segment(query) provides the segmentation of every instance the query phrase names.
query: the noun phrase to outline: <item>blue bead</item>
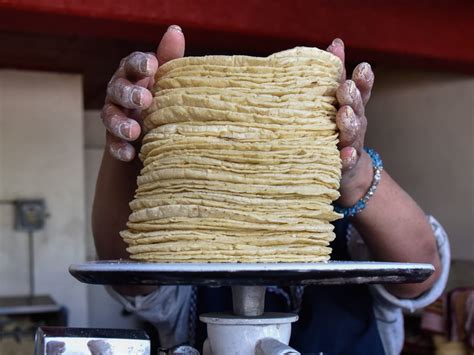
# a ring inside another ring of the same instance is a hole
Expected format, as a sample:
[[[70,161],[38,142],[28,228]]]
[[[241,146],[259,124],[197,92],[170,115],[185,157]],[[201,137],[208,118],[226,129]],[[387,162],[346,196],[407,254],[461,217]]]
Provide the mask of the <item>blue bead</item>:
[[[344,215],[344,217],[350,217],[355,215],[363,210],[366,206],[368,202],[375,192],[377,185],[379,179],[374,179],[371,186],[366,194],[363,198],[356,202],[356,204],[350,207],[344,208],[337,206],[333,207],[335,211]],[[383,170],[383,163],[381,158],[379,154],[374,150],[366,147],[364,149],[370,157],[371,159],[374,170],[374,175],[376,170]]]

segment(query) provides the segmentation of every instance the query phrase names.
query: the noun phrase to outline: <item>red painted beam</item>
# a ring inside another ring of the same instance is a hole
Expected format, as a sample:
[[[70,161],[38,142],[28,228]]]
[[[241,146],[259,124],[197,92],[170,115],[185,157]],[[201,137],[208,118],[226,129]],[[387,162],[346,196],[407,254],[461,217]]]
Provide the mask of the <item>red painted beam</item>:
[[[349,47],[360,56],[380,62],[413,61],[472,71],[474,66],[474,1],[421,1],[401,0],[395,1],[361,0],[334,1],[312,0],[275,1],[269,0],[203,0],[199,1],[183,0],[136,0],[132,1],[116,0],[89,0],[75,1],[41,0],[0,0],[0,29],[11,31],[21,31],[137,40],[150,42],[157,41],[165,27],[172,23],[180,24],[184,28],[189,44],[194,48],[201,47],[213,52],[268,53],[272,51],[296,45],[326,45],[335,37],[342,37]]]

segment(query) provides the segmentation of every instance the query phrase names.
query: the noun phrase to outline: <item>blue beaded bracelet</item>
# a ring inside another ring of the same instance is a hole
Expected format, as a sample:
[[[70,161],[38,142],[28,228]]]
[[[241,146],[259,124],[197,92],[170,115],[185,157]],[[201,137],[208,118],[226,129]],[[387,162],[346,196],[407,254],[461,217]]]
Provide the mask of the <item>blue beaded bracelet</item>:
[[[379,154],[374,150],[370,148],[364,148],[370,157],[372,162],[374,174],[372,182],[370,187],[366,194],[359,200],[353,206],[344,208],[336,205],[334,208],[335,211],[344,215],[344,217],[351,217],[361,212],[366,206],[371,197],[373,196],[381,179],[381,176],[383,168],[383,163],[381,159]]]

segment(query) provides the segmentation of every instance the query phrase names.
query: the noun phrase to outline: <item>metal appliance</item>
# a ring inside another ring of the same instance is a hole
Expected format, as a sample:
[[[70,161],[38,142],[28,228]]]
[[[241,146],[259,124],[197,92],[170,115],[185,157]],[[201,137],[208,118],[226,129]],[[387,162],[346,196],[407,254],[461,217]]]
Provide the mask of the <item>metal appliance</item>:
[[[208,337],[203,346],[204,355],[225,355],[229,354],[254,355],[299,354],[298,351],[288,346],[291,332],[291,323],[297,321],[298,316],[294,314],[276,313],[264,313],[265,286],[272,285],[288,286],[295,285],[316,285],[422,282],[434,272],[434,266],[427,264],[393,263],[385,262],[346,262],[334,261],[326,263],[280,263],[270,264],[208,263],[204,264],[188,263],[143,263],[127,261],[101,261],[71,265],[69,270],[72,275],[82,282],[93,284],[169,285],[189,285],[232,286],[233,302],[233,313],[214,313],[201,315],[199,319],[207,324]],[[196,354],[195,349],[169,349],[168,354]]]
[[[133,355],[150,355],[150,342],[148,337],[144,331],[138,330],[82,328],[50,327],[40,327],[36,333],[35,342],[35,355],[87,354],[94,355],[124,355],[128,354]]]

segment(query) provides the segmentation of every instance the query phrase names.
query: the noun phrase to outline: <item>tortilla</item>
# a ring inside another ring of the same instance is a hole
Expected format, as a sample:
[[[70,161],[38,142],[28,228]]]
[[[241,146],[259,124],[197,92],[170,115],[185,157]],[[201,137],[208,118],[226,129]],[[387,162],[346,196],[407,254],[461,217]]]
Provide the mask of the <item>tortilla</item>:
[[[331,222],[339,218],[331,203],[337,198],[341,172],[336,123],[336,92],[342,72],[342,64],[338,58],[327,52],[314,48],[298,47],[263,58],[244,56],[214,56],[181,58],[168,62],[158,69],[155,79],[152,105],[143,112],[145,134],[139,156],[144,165],[137,180],[137,187],[134,200],[130,202],[131,212],[126,230],[120,232],[132,259],[155,262],[313,262],[329,260],[331,249],[328,244],[335,238]]]

